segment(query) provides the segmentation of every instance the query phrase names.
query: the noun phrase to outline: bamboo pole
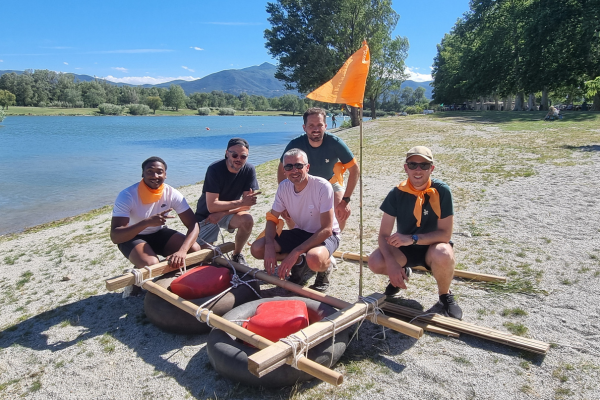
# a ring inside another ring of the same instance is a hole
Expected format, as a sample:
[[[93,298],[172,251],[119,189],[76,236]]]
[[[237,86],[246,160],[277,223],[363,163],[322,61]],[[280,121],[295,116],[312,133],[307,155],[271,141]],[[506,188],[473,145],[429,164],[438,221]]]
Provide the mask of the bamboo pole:
[[[423,311],[416,310],[411,308],[385,302],[382,308],[387,312],[408,318],[417,318],[422,321],[455,331],[468,334],[528,351],[539,354],[547,354],[550,344],[533,339],[527,338],[496,330],[461,321],[456,319],[435,314],[433,315],[423,315]]]
[[[480,281],[493,282],[506,282],[507,278],[505,277],[486,274],[471,272],[470,271],[458,270],[454,269],[454,276],[460,278]],[[358,261],[360,258],[359,254],[347,252],[342,252],[338,250],[333,253],[334,258],[335,257],[341,258],[343,256],[344,259]],[[412,267],[413,270],[428,271],[425,267],[421,266]],[[368,256],[363,256],[368,263]]]
[[[262,349],[273,345],[273,342],[250,331],[213,313],[209,313],[209,310],[204,309],[200,315],[203,322],[209,321],[211,326],[222,330],[234,336],[255,347]],[[304,357],[300,357],[297,363],[298,369],[326,382],[336,386],[340,385],[343,381],[343,375]],[[142,286],[143,288],[165,300],[195,317],[199,306],[184,299],[151,281],[147,281]],[[291,364],[293,360],[287,359],[286,363]]]
[[[125,274],[115,277],[106,280],[106,289],[112,291],[132,285],[135,283],[135,276],[131,273],[125,273]],[[152,278],[177,269],[169,264],[168,261],[163,261],[148,267],[152,270],[150,273],[144,268],[138,269],[142,274],[144,279]],[[186,254],[186,265],[188,266],[202,262],[211,259],[215,256],[213,250],[206,249],[195,252]],[[234,243],[228,242],[218,246],[222,252],[226,253],[234,250]]]
[[[321,320],[310,325],[306,328],[302,329],[302,334],[296,335],[306,340],[310,348],[315,346],[326,340],[331,339],[333,335],[340,332],[359,321],[368,311],[368,307],[366,303],[360,302],[345,308],[329,316],[327,320]],[[266,348],[248,357],[248,370],[259,378],[283,364],[288,357],[293,355],[293,350],[291,346],[280,341],[274,345]],[[376,300],[377,305],[385,301],[385,295],[375,293],[370,297]]]
[[[359,262],[359,296],[362,297],[363,289],[363,224],[363,154],[364,150],[363,143],[363,110],[362,105],[359,109],[360,141],[360,147],[359,166],[360,170],[359,179],[360,183],[359,190],[359,207],[360,211],[359,234],[359,255],[360,253]]]
[[[289,291],[330,305],[336,308],[341,309],[351,306],[352,304],[336,298],[314,290],[294,284],[288,281],[282,280],[275,276],[272,276],[262,271],[257,271],[256,274],[251,272],[253,276],[266,282],[285,289]],[[419,340],[423,333],[423,329],[403,321],[383,315],[377,315],[377,324],[394,330]],[[223,265],[227,265],[231,264],[237,271],[243,273],[253,271],[253,268],[219,257],[214,262]]]

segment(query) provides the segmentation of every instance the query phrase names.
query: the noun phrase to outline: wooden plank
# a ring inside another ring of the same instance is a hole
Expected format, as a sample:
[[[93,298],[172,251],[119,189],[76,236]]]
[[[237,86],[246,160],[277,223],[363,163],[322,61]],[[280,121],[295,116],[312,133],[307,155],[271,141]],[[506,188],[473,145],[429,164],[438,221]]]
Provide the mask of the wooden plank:
[[[334,333],[338,333],[359,321],[364,316],[367,311],[367,304],[360,301],[329,316],[328,320],[324,320],[311,324],[306,328],[302,329],[302,333],[296,333],[300,338],[305,339],[309,344],[311,348],[326,340],[331,340]],[[250,372],[259,377],[261,377],[285,361],[285,359],[293,354],[293,349],[288,344],[281,342],[277,342],[277,344],[266,348],[248,357],[248,368]],[[379,294],[375,294],[370,297],[376,300],[378,305],[385,301],[385,295]]]
[[[135,283],[135,276],[131,273],[127,273],[122,275],[115,277],[106,280],[106,289],[112,291],[132,285]],[[145,268],[140,269],[144,279],[152,278],[177,269],[169,265],[167,261],[163,261],[148,267],[151,271],[150,275]],[[214,252],[208,248],[197,252],[190,253],[186,255],[186,265],[189,266],[214,258]],[[218,246],[224,254],[234,250],[234,243],[228,242]]]
[[[200,315],[203,322],[206,322],[209,318],[210,325],[226,332],[258,348],[262,349],[274,345],[271,341],[217,315],[205,309]],[[325,367],[305,357],[301,357],[297,363],[298,369],[326,382],[336,386],[340,385],[343,381],[343,375],[338,372]],[[195,316],[199,307],[195,304],[188,301],[165,289],[151,281],[147,281],[141,287],[160,297],[191,315]],[[290,359],[287,364],[291,364]]]
[[[473,272],[463,270],[459,270],[455,269],[454,273],[454,277],[457,277],[465,279],[481,281],[492,282],[506,282],[507,278],[505,277]],[[349,260],[358,261],[360,257],[358,253],[342,252],[338,250],[333,253],[333,256],[336,257],[345,259]],[[413,270],[428,271],[425,267],[421,266],[412,267]],[[368,263],[369,256],[363,254],[363,261]]]
[[[294,284],[288,281],[282,280],[275,276],[272,276],[262,271],[258,271],[251,274],[257,278],[302,296],[328,304],[336,308],[341,309],[351,306],[352,304],[336,298],[314,290]],[[412,324],[384,315],[378,315],[376,323],[412,337],[418,339],[423,335],[423,329]],[[220,257],[215,259],[215,262],[222,265],[227,265],[231,264],[238,272],[245,273],[254,270],[252,268]]]
[[[442,316],[437,314],[431,315],[423,315],[424,312],[407,307],[389,303],[384,303],[382,308],[387,312],[411,319],[416,318],[421,321],[448,329],[504,344],[539,354],[547,354],[550,344],[532,339],[519,336],[489,328],[479,326],[452,318]]]

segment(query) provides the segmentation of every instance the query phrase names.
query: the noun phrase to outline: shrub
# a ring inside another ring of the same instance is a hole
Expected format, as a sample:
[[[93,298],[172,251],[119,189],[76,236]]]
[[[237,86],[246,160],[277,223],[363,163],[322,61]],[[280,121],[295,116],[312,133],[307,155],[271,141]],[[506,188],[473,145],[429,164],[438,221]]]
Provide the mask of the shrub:
[[[376,110],[376,116],[378,117],[382,117],[386,115],[385,111],[381,110]]]
[[[4,120],[5,116],[6,115],[4,110],[2,109],[0,109],[0,123]]]
[[[46,103],[42,101],[40,102],[39,102],[37,106],[40,107],[46,107]]]
[[[419,114],[423,112],[423,108],[418,106],[408,106],[410,107],[406,107],[405,112],[410,115],[415,114]]]
[[[147,115],[151,112],[150,107],[144,104],[130,104],[129,106],[128,104],[129,112],[132,115]]]
[[[348,120],[343,121],[339,128],[342,128],[347,129],[352,127],[351,121],[350,119]]]
[[[198,115],[209,115],[211,111],[210,108],[206,107],[202,107],[204,108],[198,108]]]
[[[73,105],[74,108],[84,108],[84,102],[80,100],[81,101],[76,101]]]
[[[106,115],[121,115],[123,111],[123,107],[116,105],[108,103],[103,103],[97,106],[101,114]]]
[[[218,112],[219,115],[235,115],[235,110],[232,108],[220,108]]]

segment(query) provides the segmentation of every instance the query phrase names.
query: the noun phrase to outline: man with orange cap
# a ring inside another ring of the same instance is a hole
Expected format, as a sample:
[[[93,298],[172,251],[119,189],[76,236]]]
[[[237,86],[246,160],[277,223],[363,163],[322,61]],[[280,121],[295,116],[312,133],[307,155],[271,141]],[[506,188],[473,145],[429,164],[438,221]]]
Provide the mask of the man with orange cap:
[[[138,268],[155,264],[159,262],[158,255],[165,256],[171,265],[180,268],[184,266],[186,254],[195,251],[199,251],[200,247],[195,241],[199,231],[195,216],[182,194],[171,186],[164,183],[166,177],[167,166],[165,161],[159,157],[151,157],[142,162],[142,180],[120,192],[115,202],[112,215],[110,235],[111,239],[118,247],[125,257]],[[188,229],[186,235],[166,227],[166,220],[176,217],[168,214],[174,210]]]
[[[368,266],[375,273],[389,276],[390,282],[384,293],[389,296],[397,294],[401,288],[405,289],[412,266],[423,266],[430,270],[437,283],[439,300],[428,312],[440,314],[462,320],[462,312],[450,290],[450,286],[454,273],[455,260],[451,238],[453,227],[453,203],[450,188],[443,181],[429,178],[435,167],[431,150],[424,146],[417,146],[410,149],[406,156],[404,169],[409,178],[390,191],[380,208],[384,212],[378,237],[379,247],[370,255]],[[392,233],[396,221],[397,231]]]

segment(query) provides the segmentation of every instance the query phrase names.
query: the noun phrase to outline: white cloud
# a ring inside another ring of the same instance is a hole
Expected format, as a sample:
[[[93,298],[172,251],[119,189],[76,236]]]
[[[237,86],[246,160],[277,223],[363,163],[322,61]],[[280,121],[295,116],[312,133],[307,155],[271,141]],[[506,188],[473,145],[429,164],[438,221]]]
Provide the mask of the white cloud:
[[[119,67],[112,67],[112,69],[120,71],[126,73],[128,72],[128,69],[127,68]]]
[[[4,61],[0,59],[0,62],[2,62]]]
[[[195,46],[191,46],[190,48],[194,49],[198,51],[201,51],[205,49]]]
[[[190,81],[195,80],[200,78],[198,77],[189,76],[169,77],[164,77],[160,76],[156,77],[147,76],[139,77],[128,77],[118,78],[110,75],[103,78],[109,81],[117,83],[126,83],[134,85],[152,84],[153,85],[176,80],[181,80]]]
[[[192,69],[185,66],[182,66],[182,68],[191,72],[195,72],[196,71]]]
[[[423,74],[416,71],[420,68],[416,67],[405,67],[405,72],[409,75],[408,80],[411,80],[417,82],[422,82],[429,81],[433,80],[431,74]]]
[[[62,62],[66,65],[70,65],[66,62]]]
[[[82,69],[80,67],[75,67],[74,69],[78,70]]]
[[[127,54],[150,53],[154,53],[171,52],[174,50],[166,49],[126,49],[122,50],[117,50],[95,51],[91,51],[83,54]]]

